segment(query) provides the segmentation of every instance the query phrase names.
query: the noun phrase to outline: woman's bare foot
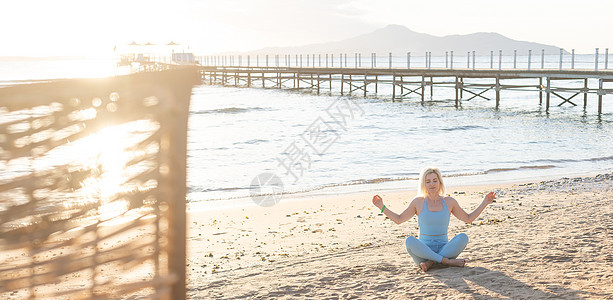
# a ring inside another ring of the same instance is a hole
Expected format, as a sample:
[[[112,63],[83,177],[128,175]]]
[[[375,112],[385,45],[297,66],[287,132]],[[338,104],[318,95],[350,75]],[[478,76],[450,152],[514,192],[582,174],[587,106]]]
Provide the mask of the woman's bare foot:
[[[428,260],[429,261],[421,262],[420,265],[421,269],[425,272],[429,270],[428,269],[434,264],[434,261]]]
[[[466,263],[467,260],[465,259],[453,259],[443,258],[442,262],[441,263],[446,265],[458,267],[464,267]]]

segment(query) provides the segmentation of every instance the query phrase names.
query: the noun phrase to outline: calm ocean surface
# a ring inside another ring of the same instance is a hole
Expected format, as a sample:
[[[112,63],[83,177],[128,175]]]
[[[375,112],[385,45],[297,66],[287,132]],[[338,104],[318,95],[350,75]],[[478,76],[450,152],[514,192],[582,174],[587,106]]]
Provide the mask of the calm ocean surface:
[[[434,87],[434,100],[422,106],[417,98],[391,103],[385,95],[392,93],[381,86],[379,98],[345,97],[266,89],[248,89],[213,86],[198,86],[193,89],[188,142],[188,170],[189,202],[203,204],[212,199],[235,203],[250,201],[250,187],[253,179],[261,173],[275,173],[283,182],[284,192],[299,195],[304,192],[327,193],[362,190],[366,191],[391,188],[414,188],[419,170],[425,166],[438,166],[453,184],[472,184],[537,179],[600,173],[613,171],[613,98],[605,96],[603,116],[596,115],[596,95],[590,95],[587,110],[583,110],[581,97],[576,108],[568,105],[557,107],[558,100],[553,100],[549,116],[538,103],[538,92],[519,92],[503,91],[500,110],[495,110],[493,101],[474,99],[458,108],[454,108],[455,91],[449,88]],[[76,61],[72,70],[61,63],[37,61],[17,64],[0,60],[0,80],[7,84],[13,81],[49,78],[107,76],[121,73],[107,61],[89,62],[100,66],[94,74],[81,71]],[[340,123],[328,114],[329,108],[350,107],[353,113]],[[319,146],[314,146],[314,129],[319,129]],[[49,67],[41,74],[36,71],[37,66]]]

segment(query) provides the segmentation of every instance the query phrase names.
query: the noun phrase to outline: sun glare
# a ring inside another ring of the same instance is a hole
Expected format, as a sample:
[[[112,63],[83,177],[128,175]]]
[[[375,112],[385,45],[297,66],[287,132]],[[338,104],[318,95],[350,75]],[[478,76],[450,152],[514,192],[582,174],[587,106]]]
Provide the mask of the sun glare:
[[[152,151],[151,149],[145,150],[131,151],[132,147],[144,138],[143,133],[156,128],[149,122],[140,121],[106,128],[71,145],[71,153],[77,165],[84,170],[90,170],[91,176],[81,182],[81,186],[78,190],[79,196],[69,203],[65,203],[66,207],[97,203],[97,220],[102,222],[107,221],[122,215],[129,210],[128,201],[117,195],[135,189],[141,190],[148,189],[156,185],[149,182],[140,183],[136,186],[128,182],[133,175],[151,166],[145,165],[128,165],[135,157]]]
[[[121,190],[122,185],[127,179],[124,172],[125,165],[129,159],[129,153],[124,150],[126,146],[120,143],[126,139],[122,135],[121,127],[112,127],[101,130],[98,134],[90,137],[87,146],[90,153],[96,153],[96,158],[84,163],[87,164],[98,164],[101,174],[99,177],[91,177],[85,180],[82,184],[82,189],[85,194],[87,201],[100,201],[101,206],[98,209],[100,220],[106,220],[117,216],[123,213],[127,208],[125,201],[111,201],[113,196]],[[88,167],[97,167],[91,165]]]

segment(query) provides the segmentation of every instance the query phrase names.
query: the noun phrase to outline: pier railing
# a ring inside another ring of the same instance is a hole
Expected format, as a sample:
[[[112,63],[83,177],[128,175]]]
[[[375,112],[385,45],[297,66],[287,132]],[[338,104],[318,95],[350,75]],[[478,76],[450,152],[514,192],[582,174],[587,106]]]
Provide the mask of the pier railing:
[[[203,83],[239,87],[257,87],[309,91],[318,94],[322,92],[339,95],[358,95],[390,98],[393,101],[420,100],[423,105],[427,98],[434,100],[434,86],[455,90],[455,96],[446,92],[439,94],[440,100],[455,98],[455,106],[460,107],[463,103],[474,99],[495,100],[495,109],[500,107],[502,90],[533,92],[537,96],[539,105],[543,105],[548,114],[551,104],[576,106],[580,105],[578,96],[582,94],[584,111],[588,109],[589,95],[596,95],[598,116],[603,113],[603,97],[613,93],[613,70],[574,70],[540,69],[533,70],[517,69],[461,69],[413,68],[409,69],[391,68],[356,68],[330,67],[326,68],[296,67],[264,67],[200,66]],[[559,103],[552,103],[556,99],[560,99]]]
[[[613,93],[613,68],[609,64],[610,56],[608,47],[603,53],[597,48],[593,54],[575,54],[574,48],[570,53],[562,49],[554,55],[544,51],[521,53],[514,51],[511,56],[500,51],[477,55],[475,51],[459,54],[449,51],[434,57],[430,51],[418,56],[410,52],[399,56],[392,53],[385,55],[373,53],[364,56],[360,53],[344,54],[229,55],[197,56],[196,64],[200,66],[203,83],[242,87],[256,87],[314,91],[318,94],[323,91],[342,95],[360,93],[365,97],[372,95],[390,97],[392,101],[402,101],[417,97],[424,104],[427,94],[433,99],[435,86],[455,89],[455,104],[457,108],[464,101],[475,99],[495,100],[495,107],[500,108],[501,92],[505,90],[538,92],[538,103],[545,106],[547,114],[554,98],[559,99],[558,106],[568,105],[579,106],[577,95],[583,96],[583,108],[587,109],[589,95],[596,95],[598,116],[603,113],[603,97]],[[167,67],[173,64],[152,64],[143,66],[152,70],[159,66]]]
[[[545,50],[535,51],[505,53],[501,50],[487,53],[478,53],[471,51],[461,53],[450,51],[433,56],[431,52],[417,53],[413,52],[399,53],[332,53],[304,54],[278,54],[222,55],[198,56],[199,64],[203,66],[242,67],[279,67],[320,68],[369,68],[410,69],[414,68],[431,69],[495,69],[499,70],[508,69],[524,69],[529,70],[546,69],[569,70],[612,70],[613,54],[609,55],[609,48],[602,50],[596,48],[593,54],[576,54],[573,48],[570,53],[561,48],[559,53],[545,53]]]
[[[64,80],[0,88],[0,270],[0,299],[46,298],[51,299],[111,298],[184,299],[186,294],[186,222],[185,215],[187,118],[192,85],[196,83],[198,73],[193,68],[134,74],[115,78]]]

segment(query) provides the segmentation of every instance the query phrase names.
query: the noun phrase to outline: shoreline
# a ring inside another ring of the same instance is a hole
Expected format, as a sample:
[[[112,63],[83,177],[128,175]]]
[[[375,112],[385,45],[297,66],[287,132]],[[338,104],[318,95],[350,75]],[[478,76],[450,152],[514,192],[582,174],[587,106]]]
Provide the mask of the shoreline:
[[[346,185],[339,185],[304,191],[287,193],[281,195],[280,203],[287,201],[301,201],[314,198],[327,197],[333,195],[337,196],[341,195],[346,196],[370,193],[373,195],[380,192],[415,192],[417,189],[418,180],[410,179],[404,180],[395,180],[373,183],[365,183]],[[475,186],[486,187],[490,186],[493,187],[524,184],[536,181],[553,180],[563,178],[586,177],[593,177],[604,173],[600,172],[577,172],[558,174],[537,174],[527,175],[524,171],[521,176],[497,178],[497,174],[480,174],[461,176],[443,176],[445,183],[447,187],[468,187]],[[258,205],[253,202],[250,196],[240,196],[242,197],[225,198],[195,201],[191,200],[188,201],[188,213],[192,212],[213,211],[241,208],[247,208]]]
[[[470,211],[478,205],[487,191],[498,191],[497,201],[491,205],[471,224],[465,224],[452,217],[449,229],[450,238],[461,231],[467,233],[471,241],[460,258],[469,258],[466,268],[448,268],[437,266],[427,273],[421,272],[406,253],[403,242],[408,235],[418,235],[416,217],[399,226],[384,217],[371,203],[372,192],[364,193],[305,197],[281,202],[274,206],[265,208],[256,206],[213,211],[188,211],[188,291],[190,298],[251,298],[266,297],[309,298],[341,298],[364,297],[370,298],[443,297],[469,298],[489,297],[532,298],[537,297],[574,298],[578,297],[603,298],[613,293],[613,288],[604,283],[613,279],[613,256],[606,253],[613,253],[613,206],[610,195],[613,191],[613,173],[585,177],[572,177],[504,184],[449,186],[446,193],[456,198],[465,210]],[[378,192],[392,211],[400,213],[414,196],[415,190]]]

